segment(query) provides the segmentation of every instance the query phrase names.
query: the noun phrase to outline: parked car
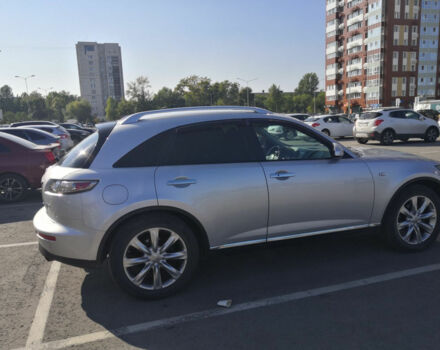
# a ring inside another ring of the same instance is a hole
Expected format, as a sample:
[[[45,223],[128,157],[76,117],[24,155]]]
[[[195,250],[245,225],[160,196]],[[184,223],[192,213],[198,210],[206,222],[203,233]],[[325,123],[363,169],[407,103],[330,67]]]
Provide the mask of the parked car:
[[[20,122],[11,123],[10,126],[11,127],[19,127],[23,126],[40,125],[46,125],[59,126],[56,123],[48,121],[24,121]]]
[[[87,131],[90,133],[92,133],[96,131],[96,129],[87,127],[84,127],[80,125],[72,123],[60,123],[60,125],[64,127],[67,130],[73,130],[71,129],[82,131]]]
[[[61,149],[65,152],[66,152],[72,148],[74,144],[70,135],[68,131],[66,131],[63,127],[58,125],[54,126],[48,125],[30,125],[29,127],[45,131],[52,134],[60,137],[60,139]]]
[[[42,254],[49,260],[57,260],[80,266],[97,264],[107,259],[114,279],[127,293],[146,298],[158,298],[175,292],[184,286],[195,272],[200,256],[210,249],[218,249],[378,226],[382,226],[384,235],[392,246],[408,250],[422,250],[435,242],[440,230],[440,163],[395,151],[351,150],[302,122],[257,108],[243,107],[193,107],[137,113],[112,123],[101,124],[96,132],[76,146],[61,162],[47,170],[43,178],[43,208],[38,211],[33,221]],[[292,140],[285,140],[267,130],[278,125],[298,136]]]
[[[5,202],[11,202],[23,199],[28,188],[39,188],[41,185],[41,179],[44,172],[47,167],[55,163],[55,157],[52,151],[52,146],[37,145],[21,138],[4,132],[0,132],[0,201]]]
[[[378,140],[382,145],[391,145],[395,139],[399,139],[405,142],[412,138],[420,138],[427,142],[435,142],[439,135],[439,127],[437,122],[418,113],[412,110],[393,108],[384,108],[361,114],[355,124],[354,131],[355,138],[359,143],[364,144],[371,140]]]
[[[56,158],[58,159],[65,153],[61,150],[60,137],[44,131],[39,129],[22,127],[18,127],[14,128],[0,128],[0,132],[2,132],[17,136],[21,138],[29,141],[34,143],[38,145],[47,145],[53,147],[53,151]]]
[[[296,113],[292,114],[284,114],[287,116],[294,118],[298,120],[304,121],[309,118],[310,118],[310,115],[306,114]]]
[[[439,112],[435,110],[431,109],[427,109],[423,110],[418,110],[417,112],[428,118],[435,120],[437,122],[439,121],[438,114],[439,116]]]
[[[307,124],[329,136],[336,137],[353,137],[353,129],[354,123],[346,117],[337,115],[323,115],[325,116],[310,117],[305,121]]]

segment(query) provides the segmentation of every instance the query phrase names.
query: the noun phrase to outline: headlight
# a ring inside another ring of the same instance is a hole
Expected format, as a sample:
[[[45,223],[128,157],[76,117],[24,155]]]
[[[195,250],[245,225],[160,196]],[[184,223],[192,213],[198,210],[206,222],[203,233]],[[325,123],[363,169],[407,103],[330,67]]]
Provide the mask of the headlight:
[[[98,182],[97,180],[49,180],[46,186],[46,191],[53,193],[60,194],[70,194],[88,191],[94,188]]]

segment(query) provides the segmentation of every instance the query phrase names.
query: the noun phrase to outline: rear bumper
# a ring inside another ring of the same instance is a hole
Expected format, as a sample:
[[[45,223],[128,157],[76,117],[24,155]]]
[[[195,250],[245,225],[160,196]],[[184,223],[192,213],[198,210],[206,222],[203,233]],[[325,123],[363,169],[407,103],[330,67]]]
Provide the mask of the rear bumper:
[[[355,133],[354,131],[354,137],[357,139],[361,139],[376,140],[380,140],[380,138],[381,134],[378,132],[377,131],[369,132],[356,131]]]
[[[94,260],[84,260],[68,258],[55,255],[46,250],[40,243],[39,245],[39,249],[40,253],[44,256],[47,261],[57,261],[73,266],[85,268],[94,268],[99,266],[100,264],[98,261]]]
[[[98,248],[96,241],[97,232],[91,231],[85,232],[60,224],[48,216],[45,206],[36,213],[33,220],[33,224],[36,231],[38,240],[40,247],[40,252],[42,248],[46,252],[42,255],[51,260],[56,260],[68,263],[78,261],[87,261],[92,263],[96,260]],[[51,241],[43,236],[50,236]]]

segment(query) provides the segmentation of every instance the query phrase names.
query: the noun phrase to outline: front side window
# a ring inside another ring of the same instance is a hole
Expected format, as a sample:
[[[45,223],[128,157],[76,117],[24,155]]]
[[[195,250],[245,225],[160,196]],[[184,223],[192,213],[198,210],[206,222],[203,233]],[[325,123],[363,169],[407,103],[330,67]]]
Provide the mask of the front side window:
[[[332,155],[329,147],[318,139],[298,129],[294,126],[275,122],[254,122],[253,127],[253,134],[257,139],[262,161],[304,160],[330,159]]]
[[[339,121],[342,123],[347,124],[352,124],[352,122],[348,119],[344,117],[339,117]]]
[[[406,111],[405,113],[405,117],[408,119],[414,119],[418,120],[419,119],[419,115],[417,113],[410,111]]]

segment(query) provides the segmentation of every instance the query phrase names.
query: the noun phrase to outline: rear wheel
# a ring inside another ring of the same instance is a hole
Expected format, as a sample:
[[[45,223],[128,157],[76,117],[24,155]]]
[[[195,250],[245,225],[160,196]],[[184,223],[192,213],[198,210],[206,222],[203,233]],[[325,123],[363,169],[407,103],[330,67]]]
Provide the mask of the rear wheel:
[[[28,187],[26,182],[21,176],[14,174],[7,174],[0,176],[0,202],[13,202],[18,201],[24,199]]]
[[[387,129],[382,133],[380,141],[382,145],[390,145],[393,143],[395,135],[393,130],[389,129]]]
[[[194,273],[198,263],[199,255],[198,242],[188,226],[178,218],[171,215],[160,214],[147,217],[140,217],[122,226],[118,231],[112,246],[110,254],[110,266],[113,278],[122,289],[135,296],[147,299],[161,298],[174,293],[184,287],[189,281]]]
[[[356,138],[356,141],[361,144],[366,144],[368,141],[368,139],[366,138]]]
[[[330,131],[326,129],[325,128],[322,132],[328,136],[330,136]]]
[[[396,248],[408,250],[422,250],[432,244],[436,239],[440,231],[440,226],[438,218],[440,211],[440,201],[439,197],[434,191],[427,187],[420,185],[413,185],[399,195],[394,200],[390,208],[387,212],[384,224],[385,235],[390,245]]]
[[[432,143],[435,142],[439,135],[438,129],[434,127],[430,127],[426,132],[425,134],[424,141],[428,143]]]

